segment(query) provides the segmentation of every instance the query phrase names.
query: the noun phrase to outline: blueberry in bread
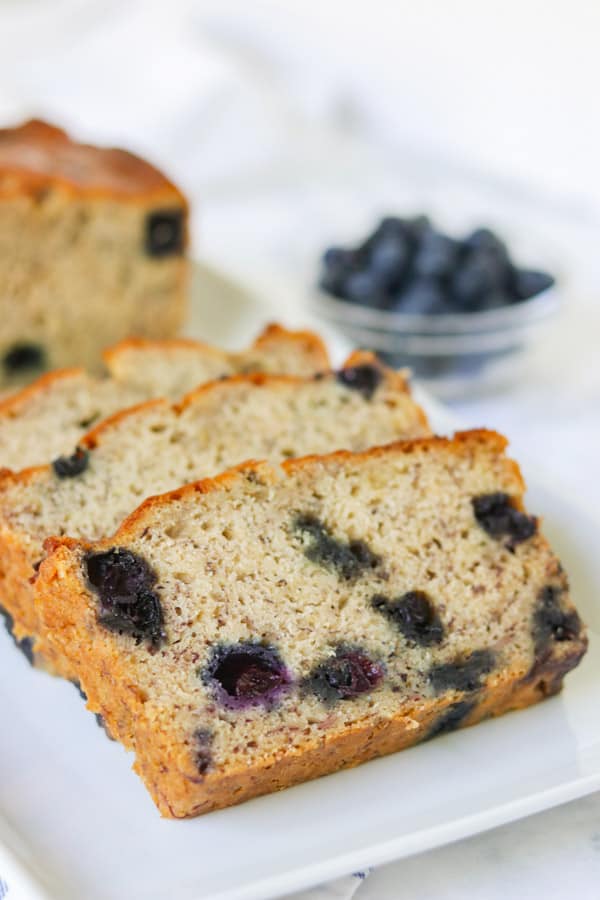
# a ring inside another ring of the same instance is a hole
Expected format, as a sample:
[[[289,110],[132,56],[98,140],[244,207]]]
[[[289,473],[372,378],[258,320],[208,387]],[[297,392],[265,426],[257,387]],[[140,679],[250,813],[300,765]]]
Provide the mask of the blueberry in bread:
[[[0,384],[27,381],[44,369],[80,365],[98,369],[103,348],[127,336],[170,337],[178,332],[185,317],[188,273],[188,204],[181,191],[149,163],[122,150],[99,148],[74,142],[64,131],[35,119],[17,127],[0,130],[0,242],[2,246],[0,278]]]
[[[226,375],[251,371],[308,375],[329,368],[329,358],[324,344],[316,334],[304,331],[290,331],[272,323],[246,350],[231,352],[197,341],[184,339],[158,340],[127,339],[104,352],[107,374],[98,378],[80,369],[67,369],[45,374],[32,384],[0,402],[0,467],[18,470],[72,454],[80,439],[94,425],[120,409],[156,397],[180,398],[199,384]]]
[[[146,497],[173,489],[184,483],[215,474],[250,457],[280,459],[342,448],[355,450],[429,432],[425,416],[412,398],[403,374],[379,366],[371,354],[354,354],[342,370],[305,377],[258,374],[240,375],[210,383],[189,394],[180,404],[157,399],[114,415],[78,441],[78,449],[48,465],[0,477],[0,549],[4,562],[0,578],[0,600],[13,617],[17,636],[36,635],[32,584],[33,567],[43,556],[43,542],[49,536],[67,534],[72,537],[96,539],[112,533],[120,523]],[[368,550],[359,544],[340,548],[318,522],[313,527],[308,521],[297,528],[317,556],[325,555],[350,578],[368,562]],[[371,370],[371,382],[378,382],[368,397],[357,386],[357,374]],[[108,605],[105,616],[117,619],[122,614]],[[54,667],[61,672],[60,660],[55,661]]]
[[[505,456],[505,440],[495,433],[482,431],[404,442],[355,454],[346,452],[285,462],[280,468],[258,462],[144,502],[111,537],[95,543],[63,539],[50,540],[35,586],[42,639],[70,663],[89,700],[89,708],[103,717],[111,734],[135,753],[135,766],[163,815],[177,818],[201,814],[386,754],[493,715],[528,706],[559,691],[565,674],[577,664],[586,650],[585,630],[569,596],[566,576],[536,523],[521,541],[483,526],[475,511],[480,498],[503,494],[511,508],[523,514],[523,483],[517,466]],[[106,619],[106,610],[127,609],[128,620]]]

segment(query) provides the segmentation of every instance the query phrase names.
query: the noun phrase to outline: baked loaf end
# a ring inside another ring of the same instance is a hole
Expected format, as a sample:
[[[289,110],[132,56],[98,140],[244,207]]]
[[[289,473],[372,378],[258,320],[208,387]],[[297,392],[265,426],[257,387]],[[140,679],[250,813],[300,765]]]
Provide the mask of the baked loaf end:
[[[1,602],[13,617],[16,636],[35,635],[36,627],[31,580],[35,566],[43,556],[43,541],[47,536],[67,534],[77,538],[97,539],[114,532],[120,523],[144,498],[219,472],[250,457],[268,457],[275,461],[312,452],[328,452],[336,448],[363,449],[373,444],[426,434],[429,430],[424,414],[412,399],[403,375],[382,367],[370,354],[354,354],[342,370],[305,377],[260,374],[240,375],[198,388],[177,405],[158,399],[114,415],[80,440],[78,449],[48,465],[0,477],[0,552],[4,560],[0,582]],[[53,660],[56,669],[70,677],[61,660]]]
[[[90,428],[116,411],[154,397],[180,398],[199,384],[226,375],[251,371],[277,371],[290,374],[307,375],[328,369],[330,364],[326,349],[318,336],[309,332],[287,330],[277,325],[270,325],[244,350],[232,353],[198,341],[181,339],[161,340],[127,339],[104,352],[109,377],[97,378],[81,369],[69,369],[54,371],[40,377],[32,384],[0,402],[0,467],[17,470],[45,463],[63,454],[71,454],[78,442]]]
[[[111,734],[136,753],[135,766],[164,816],[193,816],[368,760],[489,716],[528,705],[555,693],[586,650],[585,630],[570,600],[565,574],[540,531],[537,520],[523,511],[520,471],[504,454],[505,440],[491,432],[469,432],[449,439],[422,439],[356,454],[342,453],[287,462],[280,469],[257,463],[146,501],[111,538],[92,545],[66,539],[51,541],[37,579],[37,603],[44,634],[71,662],[95,712],[101,713]]]
[[[128,335],[167,337],[177,333],[185,317],[188,270],[188,207],[183,193],[152,165],[126,152],[75,143],[65,132],[36,119],[16,128],[0,130],[0,245],[2,249],[0,271],[0,384],[11,384],[29,380],[44,369],[84,364],[99,368],[102,348]]]

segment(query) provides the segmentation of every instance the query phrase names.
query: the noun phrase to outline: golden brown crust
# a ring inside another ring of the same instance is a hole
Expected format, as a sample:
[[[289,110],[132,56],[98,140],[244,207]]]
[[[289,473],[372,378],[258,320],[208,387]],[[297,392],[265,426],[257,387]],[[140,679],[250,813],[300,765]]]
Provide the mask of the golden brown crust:
[[[303,330],[290,331],[277,323],[269,323],[255,340],[253,345],[254,349],[264,350],[272,343],[278,344],[282,339],[291,340],[303,345],[305,351],[314,357],[316,369],[326,370],[330,368],[331,364],[327,348],[321,337],[313,331]]]
[[[270,323],[258,336],[249,347],[255,350],[267,350],[272,345],[280,345],[283,340],[297,343],[304,348],[306,354],[313,357],[315,371],[330,369],[330,361],[327,349],[323,341],[316,333],[309,331],[297,331],[289,330],[278,324]],[[136,337],[129,337],[102,352],[105,363],[110,368],[113,361],[122,353],[131,349],[154,350],[188,350],[194,352],[201,352],[209,355],[222,356],[224,351],[200,340],[184,337],[155,340]]]
[[[57,382],[77,377],[85,376],[86,372],[83,368],[76,368],[56,369],[42,375],[25,387],[14,392],[0,400],[0,416],[6,416],[11,417],[17,415],[22,407],[28,403],[31,399],[41,395],[54,387]]]
[[[325,736],[320,744],[285,752],[281,757],[266,760],[260,765],[231,772],[224,776],[208,775],[202,780],[188,768],[183,770],[174,768],[165,773],[159,762],[159,756],[135,763],[134,768],[143,779],[162,815],[168,818],[182,818],[200,815],[345,769],[353,768],[365,762],[406,749],[426,740],[438,721],[460,697],[456,695],[431,700],[419,709],[403,710],[395,717],[368,724],[351,727],[344,733],[329,739]],[[534,683],[527,683],[520,674],[497,679],[476,697],[474,710],[459,724],[460,728],[474,725],[486,719],[528,707],[546,698],[546,677],[543,673]],[[140,746],[154,746],[152,731],[142,725],[136,738]],[[558,693],[563,680],[553,692]]]
[[[28,581],[32,573],[31,566],[36,560],[32,558],[32,551],[27,542],[27,534],[11,528],[10,516],[11,508],[10,501],[3,504],[4,517],[0,517],[0,547],[5,551],[5,571],[0,579],[3,590],[3,603],[19,624],[20,634],[36,635],[36,618],[33,608],[33,590]],[[79,440],[79,445],[92,450],[102,443],[104,435],[118,423],[144,411],[164,409],[179,415],[200,398],[215,391],[219,406],[220,391],[227,392],[233,384],[275,390],[280,386],[291,385],[300,387],[321,379],[323,374],[314,376],[275,375],[260,373],[249,373],[231,376],[226,379],[208,382],[190,393],[179,403],[172,404],[164,399],[151,400],[120,410],[98,424]],[[30,467],[20,471],[0,470],[0,502],[2,493],[16,485],[24,486],[38,480],[44,481],[51,473],[51,464]],[[384,375],[386,385],[391,392],[406,393],[407,386],[404,376],[377,363]],[[375,365],[376,359],[369,354],[362,354],[363,360]],[[240,471],[246,471],[252,465],[246,462],[240,467]],[[209,481],[198,486],[196,490],[205,491]],[[423,427],[427,427],[427,420],[419,410]],[[223,476],[219,483],[225,484],[228,476]]]
[[[102,715],[110,732],[129,749],[140,750],[134,767],[140,774],[163,816],[177,818],[198,815],[234,804],[404,749],[430,737],[443,722],[443,717],[455,703],[465,702],[470,705],[458,727],[473,725],[486,718],[529,706],[559,691],[565,674],[576,665],[586,649],[587,641],[583,636],[568,655],[547,660],[532,673],[524,670],[509,670],[489,677],[486,686],[478,692],[467,695],[453,691],[415,706],[407,703],[392,717],[355,724],[339,735],[322,739],[291,750],[284,747],[279,754],[252,766],[230,771],[224,776],[216,772],[200,776],[186,747],[173,747],[145,711],[145,699],[131,682],[126,655],[119,653],[109,641],[94,644],[93,663],[88,666],[83,649],[88,647],[93,627],[88,599],[81,580],[79,568],[80,555],[90,546],[71,541],[54,542],[55,551],[42,564],[39,606],[45,629],[67,657],[76,663],[88,697],[88,708]],[[214,479],[217,487],[223,479]]]
[[[117,198],[123,201],[160,202],[187,208],[187,203],[181,191],[156,168],[144,160],[124,150],[91,146],[73,141],[66,132],[40,120],[31,120],[16,127],[0,129],[0,198],[25,193],[36,196],[51,187],[61,189],[69,193],[100,198]]]

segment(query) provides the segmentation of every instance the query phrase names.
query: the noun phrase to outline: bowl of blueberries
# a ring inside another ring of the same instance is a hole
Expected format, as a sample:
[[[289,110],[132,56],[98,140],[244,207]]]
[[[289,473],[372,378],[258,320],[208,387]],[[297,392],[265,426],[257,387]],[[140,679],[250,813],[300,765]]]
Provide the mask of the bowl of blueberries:
[[[554,276],[538,269],[520,267],[514,262],[504,241],[489,228],[478,228],[462,238],[453,237],[435,227],[425,215],[409,218],[385,217],[365,240],[353,247],[329,247],[322,256],[317,305],[320,314],[339,328],[355,345],[372,349],[391,367],[409,367],[416,377],[440,397],[451,398],[499,386],[517,374],[529,348],[543,333],[543,326],[556,312],[559,306]]]

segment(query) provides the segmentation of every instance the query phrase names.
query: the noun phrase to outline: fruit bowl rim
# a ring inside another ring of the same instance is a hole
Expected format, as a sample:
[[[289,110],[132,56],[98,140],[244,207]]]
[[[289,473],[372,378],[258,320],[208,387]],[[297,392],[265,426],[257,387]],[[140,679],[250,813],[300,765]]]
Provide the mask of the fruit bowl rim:
[[[495,309],[473,312],[460,312],[444,314],[418,314],[376,309],[334,297],[318,287],[314,290],[313,307],[317,313],[342,324],[346,323],[375,332],[396,332],[401,334],[442,335],[465,334],[483,334],[494,331],[515,330],[547,319],[558,311],[562,302],[560,289],[554,284],[530,298]]]

